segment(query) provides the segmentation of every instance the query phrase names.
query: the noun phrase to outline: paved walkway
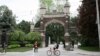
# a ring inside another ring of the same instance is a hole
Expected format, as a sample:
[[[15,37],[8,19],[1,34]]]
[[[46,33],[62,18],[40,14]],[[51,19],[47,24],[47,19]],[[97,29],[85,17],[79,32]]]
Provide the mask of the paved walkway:
[[[7,52],[6,54],[4,53],[0,53],[0,56],[47,56],[46,51],[51,47],[53,47],[53,45],[48,46],[50,47],[44,48],[40,48],[38,51],[38,53],[34,53],[33,50],[32,50],[25,52]],[[59,56],[100,56],[100,52],[90,52],[78,49],[77,48],[76,46],[74,50],[75,51],[67,51],[62,48],[62,45],[60,45],[59,49],[61,53],[61,55]],[[52,56],[54,56],[53,54]]]

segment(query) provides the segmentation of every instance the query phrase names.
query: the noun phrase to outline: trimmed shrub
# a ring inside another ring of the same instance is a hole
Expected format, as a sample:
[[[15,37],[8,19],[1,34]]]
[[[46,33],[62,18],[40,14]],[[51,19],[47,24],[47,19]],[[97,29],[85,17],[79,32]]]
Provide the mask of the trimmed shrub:
[[[16,44],[20,44],[21,47],[25,47],[25,41],[24,43],[25,39],[25,33],[22,31],[20,30],[16,30],[10,33],[9,41],[9,44]],[[13,42],[14,42],[15,43],[13,43]]]
[[[27,44],[24,46],[29,47],[33,47],[33,44]]]
[[[10,49],[15,48],[19,48],[21,46],[18,44],[12,44],[14,45],[9,45],[8,48]]]
[[[42,42],[41,34],[38,32],[31,32],[29,33],[28,33],[25,39],[27,41],[31,43],[31,44],[35,44],[34,43],[36,40],[38,42],[38,46],[41,46]]]

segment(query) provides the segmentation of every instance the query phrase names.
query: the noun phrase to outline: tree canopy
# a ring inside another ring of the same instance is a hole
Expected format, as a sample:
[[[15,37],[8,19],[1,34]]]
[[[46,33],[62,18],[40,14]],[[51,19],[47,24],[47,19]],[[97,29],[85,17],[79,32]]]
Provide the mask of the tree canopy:
[[[77,23],[78,17],[71,17],[70,21],[69,22],[69,29],[70,39],[75,41],[76,42],[77,42],[79,38],[77,36]]]
[[[12,12],[7,6],[3,5],[4,6],[0,6],[0,29],[4,29],[9,30],[13,29],[17,26],[16,25],[15,17]]]
[[[47,8],[49,11],[52,4],[53,4],[53,0],[40,0],[40,2],[44,4]]]
[[[19,29],[26,33],[29,33],[30,31],[30,23],[26,21],[23,20],[17,25]]]
[[[53,23],[49,25],[46,27],[46,34],[47,38],[50,37],[51,37],[51,40],[57,43],[58,43],[63,40],[65,39],[63,39],[64,35],[64,32],[65,34],[64,28],[61,24],[57,23]]]
[[[42,20],[38,20],[35,25],[35,27],[40,27],[40,21]]]
[[[98,33],[96,21],[96,3],[95,5],[96,1],[94,0],[83,0],[82,3],[81,7],[80,5],[79,14],[79,18],[78,27],[79,31],[82,35],[83,36],[85,37],[81,39],[85,40],[85,42],[84,43],[90,46],[90,45],[94,46],[94,45],[98,45]],[[100,5],[100,0],[99,3]],[[99,7],[100,9],[100,6]],[[99,11],[100,11],[100,10],[99,9]],[[92,42],[91,43],[91,41],[92,41]],[[97,44],[95,44],[95,43],[96,43]]]

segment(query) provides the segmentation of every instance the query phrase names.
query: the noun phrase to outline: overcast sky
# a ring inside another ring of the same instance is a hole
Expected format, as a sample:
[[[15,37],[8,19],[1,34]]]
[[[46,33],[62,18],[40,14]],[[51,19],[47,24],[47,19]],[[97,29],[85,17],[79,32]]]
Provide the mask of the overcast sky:
[[[38,13],[39,5],[39,0],[0,0],[0,7],[2,5],[6,5],[10,8],[9,9],[13,11],[13,13],[17,16],[16,21],[19,22],[22,20],[31,21],[33,19],[35,22],[35,17],[37,13],[38,15],[37,11]],[[76,16],[78,14],[77,9],[81,3],[80,0],[69,0],[71,7],[70,9],[71,13],[72,16]]]

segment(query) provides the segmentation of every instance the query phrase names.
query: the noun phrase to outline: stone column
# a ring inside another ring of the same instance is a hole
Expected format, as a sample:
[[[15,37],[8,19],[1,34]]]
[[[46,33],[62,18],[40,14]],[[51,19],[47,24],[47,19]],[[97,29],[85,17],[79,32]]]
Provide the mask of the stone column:
[[[65,44],[66,42],[68,44],[70,40],[69,35],[69,33],[67,31],[64,36],[65,40]]]
[[[64,36],[65,36],[65,41],[68,42],[69,40],[69,33],[67,31]]]
[[[42,47],[45,47],[45,35],[42,31],[41,35],[43,42],[42,43]]]

